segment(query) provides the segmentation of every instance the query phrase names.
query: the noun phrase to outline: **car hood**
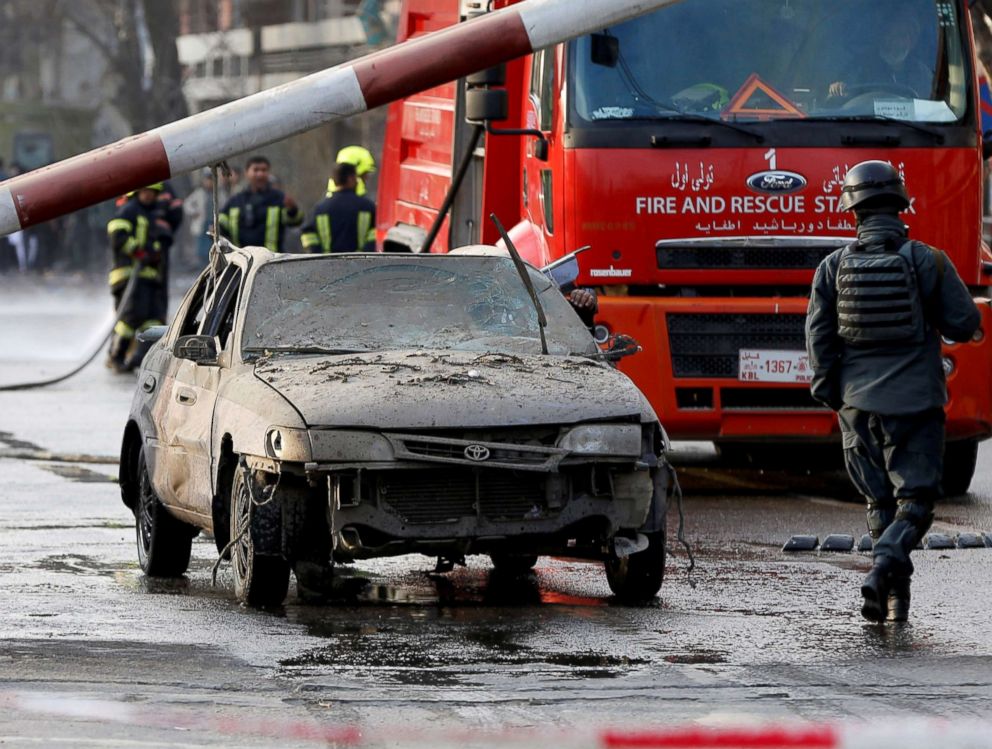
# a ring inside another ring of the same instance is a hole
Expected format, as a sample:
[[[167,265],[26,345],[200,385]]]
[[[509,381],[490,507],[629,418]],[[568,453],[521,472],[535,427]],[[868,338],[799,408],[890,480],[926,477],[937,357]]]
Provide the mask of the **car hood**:
[[[367,427],[383,429],[445,428],[511,426],[641,417],[643,398],[634,384],[623,374],[606,364],[579,357],[495,354],[416,350],[333,356],[322,355],[261,359],[255,366],[255,375],[287,398],[311,427]]]

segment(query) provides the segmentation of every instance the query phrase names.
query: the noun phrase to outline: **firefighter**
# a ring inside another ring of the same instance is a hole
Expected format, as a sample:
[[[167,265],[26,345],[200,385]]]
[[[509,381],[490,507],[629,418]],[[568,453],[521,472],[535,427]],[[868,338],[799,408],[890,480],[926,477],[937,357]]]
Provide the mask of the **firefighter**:
[[[218,216],[222,235],[229,238],[233,244],[240,246],[260,246],[277,253],[284,250],[285,227],[298,226],[303,222],[303,214],[293,199],[272,186],[270,179],[270,161],[264,156],[253,156],[248,160],[245,171],[248,187],[227,200]]]
[[[347,163],[356,167],[358,181],[355,191],[357,195],[364,197],[367,193],[366,176],[376,171],[376,162],[370,151],[362,146],[353,145],[342,148],[338,153],[336,159],[337,164]],[[336,186],[333,177],[328,181],[328,194],[335,192]]]
[[[163,183],[156,183],[128,195],[127,200],[107,226],[112,256],[112,269],[109,276],[109,281],[119,319],[115,326],[109,353],[108,366],[119,372],[130,371],[140,365],[146,347],[139,345],[129,355],[128,351],[137,332],[165,323],[164,296],[161,289],[163,281],[163,259],[172,242],[172,226],[159,210],[159,198],[165,189]],[[127,299],[122,296],[134,273],[138,276]]]
[[[960,343],[973,338],[981,318],[968,290],[945,254],[917,241],[910,241],[899,214],[911,206],[900,174],[886,162],[866,161],[851,168],[844,182],[840,207],[856,214],[857,241],[827,257],[816,270],[806,324],[807,349],[813,369],[812,396],[838,412],[848,473],[857,490],[866,497],[868,530],[874,541],[874,565],[862,584],[862,616],[873,621],[905,621],[909,611],[912,564],[910,554],[932,523],[935,502],[940,498],[944,444],[944,407],[947,395],[941,352],[941,336]]]
[[[335,188],[327,197],[315,206],[312,217],[303,229],[302,244],[306,250],[317,253],[375,251],[375,204],[370,200],[357,194],[358,175],[356,167],[349,163],[338,163],[332,180]]]

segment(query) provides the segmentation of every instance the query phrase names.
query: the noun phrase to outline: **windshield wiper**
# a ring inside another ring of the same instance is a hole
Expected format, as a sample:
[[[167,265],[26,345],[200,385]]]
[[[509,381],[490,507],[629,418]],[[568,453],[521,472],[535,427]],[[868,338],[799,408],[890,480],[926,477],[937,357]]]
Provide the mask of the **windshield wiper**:
[[[538,295],[526,267],[513,242],[494,212],[490,216],[508,249],[517,271],[535,307],[537,314],[542,353],[545,355],[549,354],[545,331],[547,324],[547,319]]]
[[[819,116],[808,118],[802,121],[811,122],[825,121],[836,122],[863,122],[868,123],[888,122],[900,124],[930,136],[938,143],[943,143],[945,138],[944,134],[938,130],[915,122],[886,115],[862,115],[844,115]]]
[[[764,136],[745,127],[720,119],[714,119],[701,115],[690,113],[674,108],[663,108],[662,112],[669,113],[652,116],[626,118],[635,120],[672,122],[683,121],[720,126],[747,135],[759,143],[764,143]]]
[[[272,353],[311,354],[338,355],[343,355],[369,353],[367,349],[340,349],[310,346],[276,346],[274,347],[252,347],[243,349],[245,353],[263,354]]]

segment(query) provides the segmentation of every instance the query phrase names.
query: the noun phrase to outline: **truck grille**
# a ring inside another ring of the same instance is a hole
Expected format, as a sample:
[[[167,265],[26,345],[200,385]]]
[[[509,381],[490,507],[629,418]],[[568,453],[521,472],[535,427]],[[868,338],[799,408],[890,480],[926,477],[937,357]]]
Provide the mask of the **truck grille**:
[[[739,350],[744,349],[805,350],[805,314],[698,314],[677,313],[666,315],[674,377],[738,378]]]
[[[481,516],[491,520],[518,520],[545,515],[546,501],[545,482],[540,474],[518,474],[508,471],[398,471],[380,474],[378,485],[380,499],[408,523],[415,524],[442,523],[469,517]]]
[[[727,247],[699,246],[675,246],[658,246],[657,255],[658,268],[662,270],[687,270],[708,269],[731,270],[761,270],[776,269],[795,270],[814,269],[837,247],[772,247],[750,246]]]

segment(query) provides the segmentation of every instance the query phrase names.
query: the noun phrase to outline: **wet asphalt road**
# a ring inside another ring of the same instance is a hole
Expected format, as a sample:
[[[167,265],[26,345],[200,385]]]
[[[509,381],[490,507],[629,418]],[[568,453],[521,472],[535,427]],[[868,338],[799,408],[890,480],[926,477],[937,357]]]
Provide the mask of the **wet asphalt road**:
[[[679,446],[689,536],[697,556],[696,589],[689,587],[684,553],[675,547],[661,598],[645,609],[614,606],[600,566],[542,558],[532,578],[501,581],[482,557],[446,576],[431,575],[432,561],[414,556],[357,565],[341,574],[339,601],[320,607],[299,604],[292,589],[285,609],[269,613],[236,606],[226,566],[212,586],[213,543],[198,539],[189,576],[173,583],[147,580],[137,567],[132,517],[118,498],[115,457],[134,378],[112,376],[98,362],[77,378],[48,390],[0,394],[0,743],[6,746],[270,746],[273,732],[356,723],[377,734],[377,745],[403,745],[412,731],[593,726],[639,727],[685,721],[723,722],[737,718],[868,719],[887,714],[992,717],[992,619],[988,614],[992,549],[918,552],[912,623],[885,627],[865,624],[857,611],[857,588],[869,561],[858,554],[784,555],[779,548],[792,533],[862,533],[861,507],[842,501],[850,491],[838,472],[741,471],[722,466],[707,449]],[[18,287],[0,279],[0,383],[57,371],[81,355],[106,311],[103,290],[71,281]],[[935,531],[992,530],[992,448],[985,446],[971,496],[941,506]],[[313,746],[302,738],[287,738],[279,746]]]

